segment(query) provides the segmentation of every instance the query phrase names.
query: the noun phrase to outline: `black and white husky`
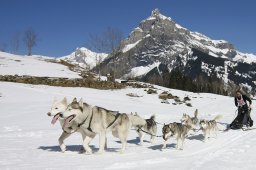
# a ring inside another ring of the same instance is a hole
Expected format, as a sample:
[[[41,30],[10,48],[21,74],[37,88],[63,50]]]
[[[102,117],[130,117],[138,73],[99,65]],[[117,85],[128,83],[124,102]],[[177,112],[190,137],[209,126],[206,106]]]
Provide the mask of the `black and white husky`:
[[[143,141],[146,133],[147,134],[150,135],[150,142],[153,143],[154,143],[155,138],[157,131],[157,125],[155,119],[155,115],[152,115],[149,119],[145,119],[141,118],[137,113],[133,114],[132,112],[130,116],[129,114],[129,118],[132,120],[133,119],[140,119],[140,124],[134,125],[133,123],[133,125],[136,129],[139,135],[140,140],[140,144],[143,145]]]
[[[177,140],[177,142],[176,149],[180,149],[182,150],[184,146],[184,142],[186,137],[187,137],[189,130],[190,132],[191,126],[183,125],[184,124],[174,122],[174,123],[167,124],[163,126],[162,130],[164,142],[162,149],[166,148],[167,140],[172,136],[174,136]],[[181,147],[180,144],[180,140],[181,142]]]
[[[204,136],[204,141],[205,143],[210,136],[211,138],[214,133],[215,137],[217,137],[218,126],[217,125],[217,120],[221,119],[222,117],[221,115],[217,115],[213,120],[204,120],[206,119],[201,120],[199,124],[200,124],[200,128],[203,132]]]
[[[198,109],[196,109],[196,111],[194,113],[194,117],[191,117],[187,114],[183,114],[181,121],[182,123],[186,125],[191,126],[192,130],[194,130],[194,131],[198,128],[199,124],[198,113]]]
[[[113,135],[121,140],[122,146],[121,152],[124,152],[126,146],[129,130],[131,125],[127,114],[122,114],[115,111],[111,111],[100,107],[90,105],[86,103],[85,104],[82,99],[79,102],[75,101],[68,105],[62,116],[65,118],[63,127],[69,127],[74,124],[79,126],[83,131],[89,131],[92,133],[99,134],[99,149],[98,153],[103,153],[106,140],[106,133],[111,131]],[[87,153],[92,153],[92,151],[88,144],[88,141],[84,141],[83,146]],[[94,137],[88,136],[92,139]]]

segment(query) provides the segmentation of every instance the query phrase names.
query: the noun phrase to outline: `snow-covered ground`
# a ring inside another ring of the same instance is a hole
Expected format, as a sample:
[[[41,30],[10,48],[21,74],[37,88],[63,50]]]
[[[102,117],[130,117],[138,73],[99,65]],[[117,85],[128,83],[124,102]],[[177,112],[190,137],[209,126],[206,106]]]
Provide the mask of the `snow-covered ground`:
[[[152,64],[147,66],[141,66],[132,68],[130,72],[129,73],[124,75],[123,77],[126,78],[132,77],[130,78],[132,78],[144,75],[148,73],[150,71],[156,67],[158,67],[160,64],[160,62],[156,62]]]
[[[193,107],[188,107],[184,104],[180,105],[173,105],[174,100],[170,100],[170,104],[162,104],[156,95],[147,94],[143,89],[138,89],[128,88],[120,90],[100,90],[85,88],[69,88],[22,84],[5,82],[0,82],[0,111],[1,115],[0,124],[0,169],[21,169],[25,170],[46,169],[86,169],[90,170],[99,169],[188,169],[194,170],[203,169],[211,170],[222,169],[255,169],[256,151],[256,130],[244,131],[239,130],[224,132],[220,131],[217,139],[213,138],[207,143],[202,142],[203,138],[201,132],[189,136],[185,142],[185,146],[183,151],[175,149],[176,140],[170,139],[167,150],[161,151],[163,139],[158,137],[154,144],[149,143],[149,136],[145,138],[144,146],[138,145],[139,141],[135,131],[130,131],[127,148],[124,154],[118,152],[121,145],[118,139],[113,138],[111,134],[108,135],[108,150],[103,154],[99,155],[95,154],[91,155],[78,154],[82,140],[80,134],[74,134],[66,140],[67,151],[61,154],[57,140],[62,131],[59,125],[51,126],[51,118],[46,115],[51,106],[54,96],[61,99],[66,95],[70,101],[75,97],[82,98],[90,104],[100,106],[109,109],[128,113],[137,111],[141,116],[147,118],[154,113],[158,122],[163,123],[169,123],[175,121],[179,121],[183,113],[193,114],[197,107],[199,110],[199,118],[213,119],[217,114],[223,115],[222,124],[218,124],[220,129],[224,129],[226,124],[232,121],[236,109],[233,102],[233,98],[210,94],[199,94],[175,90],[167,89],[159,87],[158,94],[163,90],[167,90],[180,97],[189,96]],[[98,148],[98,136],[90,143],[95,153]],[[128,93],[135,93],[144,97],[134,98],[125,95]],[[161,135],[162,125],[158,125],[158,135]],[[252,115],[254,121],[256,117],[253,110]]]
[[[71,71],[66,66],[59,64],[45,61],[45,59],[50,59],[50,57],[32,56],[25,56],[9,54],[9,53],[0,52],[0,75],[16,75],[14,74],[21,75],[27,75],[41,77],[46,77],[44,76],[51,77],[55,77],[76,78],[81,78],[78,74],[78,73]]]

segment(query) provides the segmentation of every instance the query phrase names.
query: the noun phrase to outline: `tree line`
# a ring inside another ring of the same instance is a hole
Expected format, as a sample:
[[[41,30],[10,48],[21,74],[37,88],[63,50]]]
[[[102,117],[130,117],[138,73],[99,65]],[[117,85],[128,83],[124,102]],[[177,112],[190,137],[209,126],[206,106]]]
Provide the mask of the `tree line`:
[[[193,79],[189,76],[185,74],[181,71],[179,69],[175,69],[170,72],[163,73],[162,76],[153,76],[149,79],[148,80],[149,83],[151,83],[163,86],[170,88],[182,90],[187,91],[202,93],[211,93],[223,95],[232,95],[231,92],[235,90],[238,87],[234,84],[230,83],[226,86],[223,80],[205,75],[203,73],[198,75],[197,77]]]
[[[24,31],[23,35],[18,32],[14,33],[11,38],[9,45],[10,45],[10,51],[15,54],[18,54],[20,50],[21,44],[21,40],[22,38],[25,48],[26,46],[27,51],[27,55],[30,56],[32,55],[32,50],[37,44],[38,40],[38,36],[36,32],[31,28],[30,28],[25,31]],[[4,42],[0,43],[0,51],[5,52],[7,52],[8,46],[8,44]]]

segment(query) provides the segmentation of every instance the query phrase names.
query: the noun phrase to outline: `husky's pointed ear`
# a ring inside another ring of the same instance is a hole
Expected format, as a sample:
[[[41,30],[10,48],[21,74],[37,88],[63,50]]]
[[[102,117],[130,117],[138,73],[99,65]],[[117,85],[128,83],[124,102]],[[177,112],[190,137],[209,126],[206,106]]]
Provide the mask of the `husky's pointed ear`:
[[[165,127],[165,122],[164,125]]]
[[[65,96],[64,99],[62,101],[63,104],[66,105],[68,104],[67,99]]]
[[[74,98],[72,102],[77,102],[77,98]]]
[[[132,115],[133,115],[133,112],[129,113]]]
[[[79,106],[83,108],[83,99],[81,98],[79,102]]]
[[[134,115],[137,116],[138,116],[138,113],[136,111]]]

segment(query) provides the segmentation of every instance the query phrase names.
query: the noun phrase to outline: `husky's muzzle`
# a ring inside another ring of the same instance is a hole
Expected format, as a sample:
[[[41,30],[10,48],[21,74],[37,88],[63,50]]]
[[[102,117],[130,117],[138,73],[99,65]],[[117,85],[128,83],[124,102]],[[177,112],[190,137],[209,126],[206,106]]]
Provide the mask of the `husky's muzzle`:
[[[66,118],[65,119],[63,126],[64,127],[69,127],[71,122],[72,122],[72,120],[77,116],[73,114],[74,115],[71,115]],[[62,114],[62,116],[63,116],[63,115]]]
[[[166,142],[171,136],[172,138],[173,134],[169,135],[168,134],[165,134],[164,133],[163,138]]]

